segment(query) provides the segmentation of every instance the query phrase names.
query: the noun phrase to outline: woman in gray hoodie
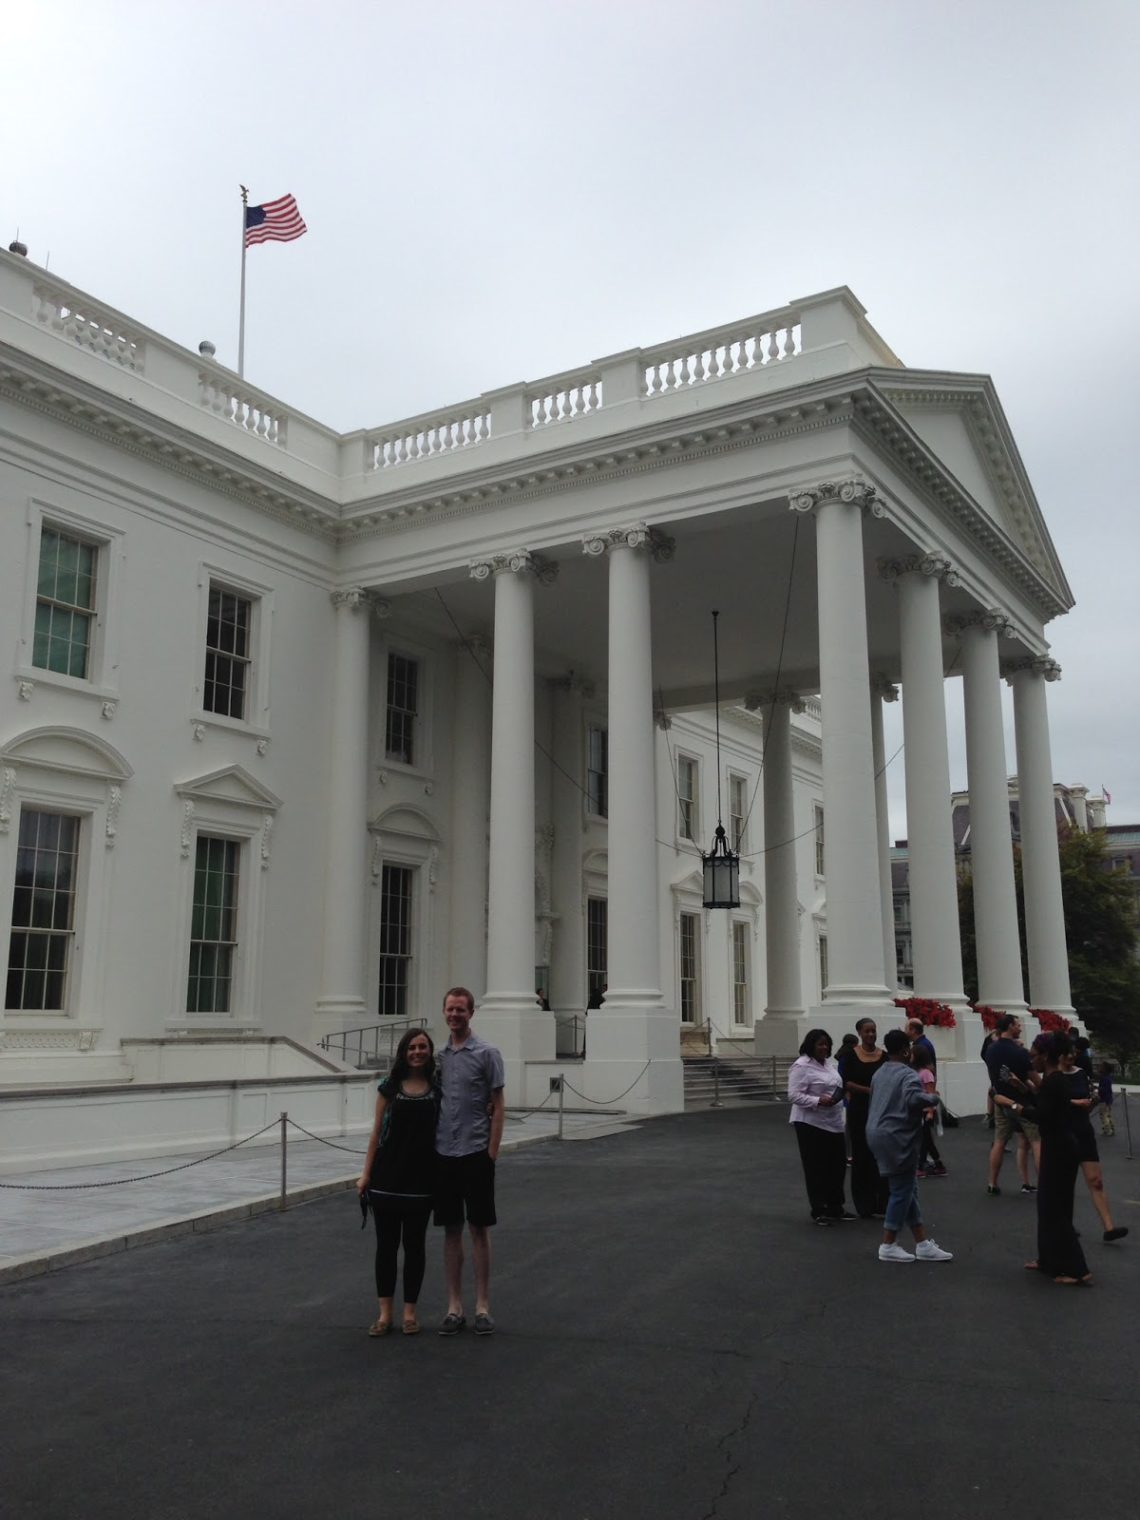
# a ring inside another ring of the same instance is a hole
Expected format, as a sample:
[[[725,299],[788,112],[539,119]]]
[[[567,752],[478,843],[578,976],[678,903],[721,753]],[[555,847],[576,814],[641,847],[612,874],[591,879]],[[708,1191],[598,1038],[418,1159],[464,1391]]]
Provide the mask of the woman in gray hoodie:
[[[872,1077],[866,1140],[889,1190],[882,1243],[879,1248],[879,1260],[887,1262],[948,1261],[953,1257],[926,1234],[918,1204],[917,1173],[924,1110],[930,1106],[930,1097],[910,1065],[910,1039],[904,1030],[890,1030],[883,1040],[888,1059]],[[898,1234],[904,1225],[910,1228],[917,1246],[913,1255],[896,1242]]]

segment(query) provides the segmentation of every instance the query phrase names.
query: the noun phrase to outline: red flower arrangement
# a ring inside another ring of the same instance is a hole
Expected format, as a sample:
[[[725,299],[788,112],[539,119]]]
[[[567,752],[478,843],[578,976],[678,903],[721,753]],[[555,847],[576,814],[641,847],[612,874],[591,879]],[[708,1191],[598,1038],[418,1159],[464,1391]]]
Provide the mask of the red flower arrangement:
[[[981,1018],[984,1028],[990,1032],[996,1032],[997,1024],[1002,1012],[989,1005],[972,1004],[973,1009]]]
[[[954,1028],[956,1024],[955,1015],[949,1006],[929,998],[912,997],[893,999],[894,1004],[906,1011],[907,1017],[919,1019],[925,1027],[946,1028]]]
[[[1048,1010],[1030,1008],[1029,1014],[1038,1019],[1042,1032],[1053,1033],[1069,1033],[1072,1028],[1071,1022],[1055,1012]]]

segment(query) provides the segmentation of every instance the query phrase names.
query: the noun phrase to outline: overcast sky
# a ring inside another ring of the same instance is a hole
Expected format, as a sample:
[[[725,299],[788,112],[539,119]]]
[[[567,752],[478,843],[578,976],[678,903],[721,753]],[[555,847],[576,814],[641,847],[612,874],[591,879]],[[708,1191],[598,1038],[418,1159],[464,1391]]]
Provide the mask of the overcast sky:
[[[34,260],[189,347],[211,337],[223,362],[236,363],[241,180],[256,203],[292,191],[310,228],[300,241],[251,250],[246,365],[249,380],[341,430],[373,425],[752,313],[845,282],[904,363],[992,374],[1078,604],[1048,630],[1065,675],[1050,691],[1055,777],[1112,791],[1109,822],[1140,822],[1140,725],[1136,722],[1140,483],[1124,456],[1135,427],[1140,337],[1137,68],[1140,10],[1136,0],[751,0],[486,0],[482,3],[218,3],[214,0],[43,0],[6,8],[0,66],[5,150],[0,158],[0,234],[23,237]],[[959,682],[950,682],[952,784],[966,785]],[[892,827],[904,833],[901,759],[891,766]]]

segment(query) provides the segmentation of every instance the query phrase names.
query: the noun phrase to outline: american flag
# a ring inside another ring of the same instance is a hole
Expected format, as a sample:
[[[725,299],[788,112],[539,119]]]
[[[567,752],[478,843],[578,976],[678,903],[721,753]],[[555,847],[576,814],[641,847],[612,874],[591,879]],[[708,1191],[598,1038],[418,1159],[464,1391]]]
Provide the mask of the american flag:
[[[307,230],[293,195],[289,194],[258,206],[246,206],[244,243],[246,247],[267,241],[291,241],[303,235]]]

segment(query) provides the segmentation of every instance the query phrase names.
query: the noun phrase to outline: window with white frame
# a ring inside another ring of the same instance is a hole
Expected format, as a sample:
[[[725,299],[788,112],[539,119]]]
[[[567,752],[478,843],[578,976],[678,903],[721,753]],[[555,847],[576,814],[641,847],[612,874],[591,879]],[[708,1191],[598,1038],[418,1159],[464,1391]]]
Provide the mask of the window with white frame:
[[[679,919],[680,963],[680,1001],[682,1022],[697,1024],[701,1022],[700,920],[699,914],[682,912]]]
[[[419,661],[402,654],[389,653],[388,658],[385,734],[385,755],[388,760],[411,765],[417,761],[416,727],[419,710]]]
[[[587,731],[587,796],[589,813],[602,819],[608,817],[608,731],[602,727],[590,725]]]
[[[729,809],[730,821],[729,832],[731,847],[737,853],[743,852],[745,845],[745,833],[747,814],[747,781],[745,777],[730,773],[729,782]]]
[[[240,841],[199,832],[196,840],[186,1010],[189,1014],[230,1013],[233,1009],[233,993],[238,942],[239,877],[242,846]]]
[[[818,951],[821,997],[825,993],[829,983],[828,948],[827,935],[821,934],[818,940]]]
[[[21,808],[11,920],[5,1006],[8,1010],[64,1012],[68,1005],[68,981],[73,955],[80,827],[79,817],[25,806]]]
[[[591,896],[587,900],[587,1007],[599,1007],[608,982],[607,958],[608,946],[608,901],[604,898]]]
[[[813,804],[815,867],[815,875],[822,878],[825,874],[824,808],[819,804]]]
[[[732,929],[733,1017],[737,1026],[750,1023],[749,946],[749,925],[743,921],[733,921]]]
[[[205,666],[202,705],[205,712],[245,721],[250,715],[254,599],[211,581],[209,589],[206,634]]]
[[[678,833],[682,839],[696,840],[699,826],[698,811],[698,763],[696,759],[685,756],[677,756],[677,786],[679,810]]]
[[[412,956],[412,915],[414,876],[412,867],[384,863],[381,876],[380,948],[378,1013],[382,1017],[407,1015]]]
[[[36,668],[85,680],[89,677],[96,617],[98,545],[45,522],[41,527],[32,662]]]

